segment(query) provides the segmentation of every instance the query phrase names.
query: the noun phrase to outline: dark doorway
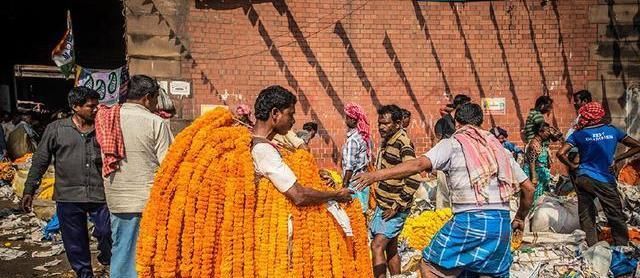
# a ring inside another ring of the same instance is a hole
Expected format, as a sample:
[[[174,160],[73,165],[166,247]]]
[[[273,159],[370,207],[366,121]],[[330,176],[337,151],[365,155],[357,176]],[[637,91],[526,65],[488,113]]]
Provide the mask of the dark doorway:
[[[39,65],[56,66],[51,59],[51,51],[62,37],[66,29],[66,11],[70,10],[75,43],[76,64],[89,68],[108,69],[116,68],[125,64],[126,51],[124,36],[124,27],[123,4],[121,0],[86,1],[80,0],[60,0],[56,1],[8,1],[0,11],[0,25],[3,29],[5,56],[0,61],[0,85],[9,85],[11,106],[15,110],[17,100],[41,102],[45,104],[47,110],[54,111],[67,108],[66,95],[73,86],[73,79],[68,80],[56,78],[16,78],[14,83],[14,65]],[[1,102],[8,98],[1,98]]]

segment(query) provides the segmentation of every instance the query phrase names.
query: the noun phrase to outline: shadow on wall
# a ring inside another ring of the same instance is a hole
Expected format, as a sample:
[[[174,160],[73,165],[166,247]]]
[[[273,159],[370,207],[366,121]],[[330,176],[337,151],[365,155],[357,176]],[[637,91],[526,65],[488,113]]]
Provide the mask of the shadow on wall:
[[[326,128],[316,112],[311,105],[304,91],[299,84],[299,83],[289,68],[283,57],[259,17],[259,15],[251,4],[243,9],[252,25],[258,27],[258,31],[264,42],[266,47],[270,50],[270,54],[277,63],[280,70],[285,76],[289,85],[297,94],[302,107],[305,113],[310,114],[313,120],[318,123],[320,132],[319,134],[325,143],[331,145],[332,149],[332,162],[337,163],[339,156],[338,147],[332,137],[326,132]]]
[[[333,32],[341,38],[343,45],[345,49],[346,53],[350,59],[351,63],[354,67],[362,85],[369,94],[373,104],[376,109],[382,106],[375,89],[369,79],[357,54],[356,50],[354,49],[352,44],[341,21],[337,21]]]
[[[478,88],[479,93],[482,99],[486,97],[486,96],[476,65],[463,28],[459,14],[457,10],[457,6],[453,3],[450,3],[450,7],[455,17],[459,33],[463,40],[465,48],[465,56],[469,62],[470,67],[474,76],[475,82]],[[495,126],[495,120],[492,114],[489,114],[489,118],[492,126]]]
[[[563,72],[562,79],[565,80],[565,86],[567,93],[567,97],[569,101],[572,101],[574,92],[573,85],[569,68],[567,56],[564,43],[564,37],[562,32],[561,25],[560,15],[558,7],[558,0],[552,0],[551,2],[555,17],[556,17],[556,21],[558,33],[558,42],[561,48],[561,52],[563,63]]]
[[[250,1],[246,0],[230,1],[212,0],[204,1],[196,0],[196,9],[231,10],[241,8],[253,27],[257,27],[257,30],[270,54],[277,64],[279,69],[284,75],[290,88],[295,91],[304,113],[309,115],[319,126],[319,135],[325,143],[331,145],[332,151],[332,161],[337,164],[338,154],[339,154],[338,147],[332,137],[326,131],[325,126],[317,113],[312,106],[304,91],[296,78],[290,70],[281,53],[261,20],[259,15],[252,4],[263,3],[272,3],[275,5],[274,1]]]
[[[523,5],[527,13],[529,26],[529,32],[532,43],[533,49],[535,53],[536,57],[536,61],[538,65],[541,78],[542,91],[543,95],[549,95],[549,90],[548,88],[546,76],[541,58],[540,52],[537,44],[535,31],[532,18],[530,9],[527,0],[523,0]]]
[[[496,38],[498,42],[499,47],[501,51],[501,57],[507,73],[509,81],[509,90],[511,93],[514,104],[518,118],[519,122],[519,131],[523,128],[524,124],[524,120],[522,115],[522,111],[519,99],[517,95],[516,88],[515,84],[513,80],[511,71],[510,66],[502,38],[499,25],[498,24],[493,3],[490,3],[490,17],[496,32]]]
[[[425,134],[432,134],[433,130],[427,120],[424,112],[417,98],[411,85],[403,68],[402,63],[394,50],[393,45],[390,38],[385,31],[385,36],[382,44],[386,50],[387,54],[395,69],[399,77],[402,81],[404,85],[406,90],[410,97],[413,103],[414,108],[418,113],[420,118],[425,125]]]
[[[424,32],[425,40],[428,41],[431,49],[431,54],[434,59],[444,85],[445,92],[450,99],[452,99],[452,94],[450,86],[448,82],[447,77],[442,65],[438,52],[432,39],[431,38],[429,27],[423,14],[419,4],[416,0],[411,0],[414,8],[414,12],[418,21],[420,27]]]

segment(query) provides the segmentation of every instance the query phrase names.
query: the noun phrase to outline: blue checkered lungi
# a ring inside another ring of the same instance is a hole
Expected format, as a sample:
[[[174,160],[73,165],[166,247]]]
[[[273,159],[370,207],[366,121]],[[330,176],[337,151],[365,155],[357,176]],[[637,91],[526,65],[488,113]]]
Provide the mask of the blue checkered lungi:
[[[447,269],[461,269],[466,273],[473,273],[489,275],[495,277],[509,277],[509,269],[512,263],[512,257],[510,248],[511,230],[509,210],[481,210],[456,213],[452,219],[444,225],[442,229],[436,234],[430,243],[423,251],[423,260]]]

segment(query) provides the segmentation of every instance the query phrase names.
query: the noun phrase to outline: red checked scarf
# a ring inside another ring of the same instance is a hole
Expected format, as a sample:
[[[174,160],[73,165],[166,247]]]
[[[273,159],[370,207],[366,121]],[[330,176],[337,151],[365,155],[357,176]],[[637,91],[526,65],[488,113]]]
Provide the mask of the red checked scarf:
[[[103,162],[102,175],[106,177],[119,168],[119,162],[125,158],[125,154],[124,141],[120,123],[120,111],[121,105],[118,104],[111,107],[104,105],[99,106],[95,121],[96,138],[101,148]]]
[[[579,116],[578,123],[576,126],[577,129],[581,129],[585,127],[600,124],[606,113],[602,105],[598,102],[592,101],[582,106],[578,111]]]

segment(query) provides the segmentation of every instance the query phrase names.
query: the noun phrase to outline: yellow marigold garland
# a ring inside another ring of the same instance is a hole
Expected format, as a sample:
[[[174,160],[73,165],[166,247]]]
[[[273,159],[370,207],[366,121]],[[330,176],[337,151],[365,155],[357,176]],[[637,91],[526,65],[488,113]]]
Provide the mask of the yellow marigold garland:
[[[450,208],[445,208],[434,211],[425,211],[418,215],[409,217],[406,222],[400,235],[400,238],[406,240],[409,247],[420,250],[428,246],[432,238],[452,216],[452,212]]]
[[[295,206],[266,179],[256,183],[249,149],[251,137],[246,127],[233,127],[233,120],[228,110],[216,109],[200,118],[178,135],[161,166],[156,177],[149,202],[143,214],[138,245],[137,267],[140,277],[371,277],[371,260],[369,254],[365,224],[358,202],[354,202],[344,207],[351,220],[354,237],[346,237],[324,205],[301,207]],[[283,158],[296,174],[299,183],[318,190],[329,190],[317,175],[318,169],[313,156],[305,151],[289,152],[283,151]],[[293,237],[289,237],[288,228],[290,216],[293,224]]]

